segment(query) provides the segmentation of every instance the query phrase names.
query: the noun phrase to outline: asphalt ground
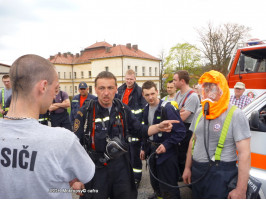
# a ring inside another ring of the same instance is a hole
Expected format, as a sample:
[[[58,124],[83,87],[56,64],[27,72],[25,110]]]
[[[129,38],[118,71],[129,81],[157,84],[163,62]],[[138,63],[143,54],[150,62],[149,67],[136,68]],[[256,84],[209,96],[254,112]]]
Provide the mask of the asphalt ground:
[[[138,191],[138,199],[147,199],[149,195],[151,195],[153,192],[152,188],[150,184],[150,180],[148,168],[146,168],[146,161],[143,161],[143,169],[142,178]],[[192,197],[191,193],[191,189],[187,187],[180,189],[181,197],[183,199],[191,199]],[[184,183],[183,182],[179,182],[178,185],[184,185]]]

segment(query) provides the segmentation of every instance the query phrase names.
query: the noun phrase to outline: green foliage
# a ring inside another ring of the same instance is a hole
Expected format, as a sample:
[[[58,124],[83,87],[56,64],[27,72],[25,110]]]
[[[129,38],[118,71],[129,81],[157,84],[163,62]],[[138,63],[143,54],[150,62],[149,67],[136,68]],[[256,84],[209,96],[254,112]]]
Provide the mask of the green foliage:
[[[200,51],[197,47],[188,43],[183,43],[181,44],[179,43],[175,46],[174,46],[170,49],[169,54],[166,58],[165,66],[170,70],[174,70],[178,69],[187,70],[190,68],[198,67],[201,65],[200,62],[201,58]]]
[[[164,65],[165,66],[164,73],[164,77],[166,78],[163,85],[163,88],[166,88],[167,84],[167,82],[173,79],[173,76],[176,71],[181,70],[186,70],[189,72],[190,76],[190,86],[192,86],[197,83],[199,78],[204,72],[204,68],[202,67],[200,50],[195,46],[188,43],[184,43],[180,44],[180,43],[171,48],[168,55],[165,60]],[[164,90],[163,93],[165,93]],[[161,96],[163,95],[162,93]]]

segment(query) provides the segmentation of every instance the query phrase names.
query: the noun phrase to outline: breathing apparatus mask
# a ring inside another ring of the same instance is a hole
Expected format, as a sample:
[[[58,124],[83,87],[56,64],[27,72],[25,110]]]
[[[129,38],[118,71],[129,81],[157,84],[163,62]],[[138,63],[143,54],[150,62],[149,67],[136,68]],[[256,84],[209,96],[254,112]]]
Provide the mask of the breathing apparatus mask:
[[[106,150],[104,154],[104,159],[105,163],[110,160],[112,159],[116,159],[123,155],[124,154],[128,152],[128,144],[120,139],[121,138],[115,137],[111,139],[109,138],[105,139],[107,140]]]
[[[206,102],[210,103],[209,104],[209,114],[206,115],[206,119],[214,119],[218,117],[224,112],[227,110],[229,104],[230,96],[229,88],[226,80],[224,76],[224,75],[217,71],[211,70],[210,72],[206,72],[200,77],[199,82],[201,88],[202,94],[201,104],[203,109]],[[204,114],[204,109],[203,112]]]

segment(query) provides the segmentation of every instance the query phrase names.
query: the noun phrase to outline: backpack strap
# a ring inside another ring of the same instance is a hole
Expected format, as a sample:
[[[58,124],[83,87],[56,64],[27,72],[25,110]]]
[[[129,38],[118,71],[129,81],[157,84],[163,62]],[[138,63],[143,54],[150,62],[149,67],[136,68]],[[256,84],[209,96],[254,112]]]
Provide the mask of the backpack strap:
[[[224,147],[224,145],[226,138],[229,127],[233,116],[234,111],[238,108],[236,106],[232,106],[228,113],[224,122],[221,134],[219,139],[218,144],[216,148],[215,155],[215,159],[216,161],[220,161],[221,157],[221,154]]]
[[[201,119],[201,118],[203,114],[202,109],[198,116],[195,124],[194,132],[195,132],[196,129],[200,119]],[[195,143],[195,138],[194,140],[195,134],[195,133],[193,133],[192,140],[192,156],[193,154]]]

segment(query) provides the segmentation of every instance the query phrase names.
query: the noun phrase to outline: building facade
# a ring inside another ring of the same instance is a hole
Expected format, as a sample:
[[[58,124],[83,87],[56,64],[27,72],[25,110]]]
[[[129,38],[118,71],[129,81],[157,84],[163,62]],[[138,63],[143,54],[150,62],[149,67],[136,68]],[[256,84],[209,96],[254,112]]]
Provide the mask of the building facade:
[[[94,78],[102,71],[110,71],[117,77],[118,87],[124,83],[124,77],[125,73],[128,69],[132,69],[136,72],[138,85],[141,86],[145,81],[150,80],[155,81],[159,90],[159,78],[160,62],[161,60],[146,53],[138,49],[138,45],[132,45],[129,43],[125,45],[111,45],[106,42],[98,42],[81,51],[81,52],[74,55],[70,53],[59,53],[54,56],[50,56],[49,60],[55,65],[58,74],[61,90],[66,91],[71,96],[78,94],[78,84],[83,81],[87,83],[91,94],[95,94],[94,87]]]

